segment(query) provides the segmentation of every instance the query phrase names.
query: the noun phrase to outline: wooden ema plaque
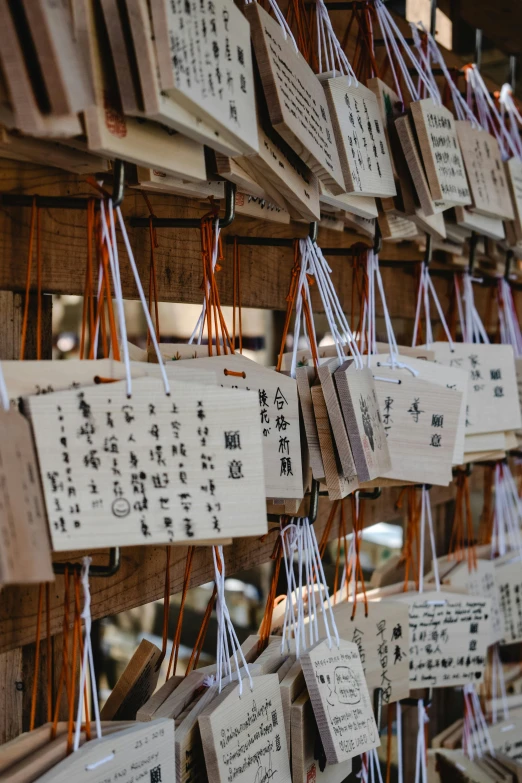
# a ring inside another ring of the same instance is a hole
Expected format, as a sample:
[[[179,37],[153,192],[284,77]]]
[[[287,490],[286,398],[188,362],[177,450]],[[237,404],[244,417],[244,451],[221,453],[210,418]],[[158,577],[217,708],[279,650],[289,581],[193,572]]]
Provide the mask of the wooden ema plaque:
[[[327,103],[321,84],[301,54],[297,53],[291,40],[286,38],[280,25],[256,1],[245,6],[245,14],[252,28],[252,41],[272,125],[316,176],[335,194],[345,192],[345,186]]]
[[[514,219],[513,224],[516,241],[522,240],[522,160],[515,158],[511,158],[505,163],[506,175],[509,184],[514,210]]]
[[[88,742],[38,779],[40,783],[68,783],[72,780],[94,783],[139,778],[151,783],[162,783],[170,778],[175,765],[174,750],[174,722],[170,720],[157,720],[147,723],[140,723],[113,734],[106,738],[94,739]]]
[[[465,206],[472,203],[453,115],[449,110],[442,106],[437,106],[430,97],[410,104],[411,111],[417,135],[432,198],[436,200],[444,200]]]
[[[133,381],[133,395],[128,399],[125,384],[117,383],[27,398],[37,449],[42,457],[41,472],[54,549],[58,551],[144,544],[194,542],[200,539],[228,538],[245,533],[245,509],[248,508],[248,533],[259,536],[266,532],[265,496],[262,478],[262,435],[258,427],[259,406],[255,396],[238,390],[234,393],[211,386],[172,382],[170,396],[166,395],[162,382],[152,377]]]
[[[391,461],[386,436],[381,417],[372,371],[368,368],[356,368],[352,360],[347,360],[335,371],[334,376],[343,417],[349,438],[357,474],[360,481],[369,481],[388,472],[391,468]]]
[[[495,137],[486,131],[479,128],[474,128],[469,121],[460,120],[455,122],[459,142],[467,174],[473,202],[472,209],[477,212],[493,218],[513,220],[514,212],[498,142]]]
[[[157,169],[176,177],[204,180],[206,176],[203,146],[197,142],[180,134],[172,134],[171,130],[153,122],[147,122],[123,115],[121,108],[118,86],[110,60],[110,52],[102,47],[104,36],[103,21],[93,0],[83,0],[75,5],[75,28],[78,44],[85,51],[94,88],[95,104],[85,109],[84,118],[88,149],[112,158],[121,158],[132,163]]]
[[[329,78],[324,75],[320,77],[326,94],[343,174],[347,192],[376,197],[392,197],[396,195],[396,190],[389,151],[380,110],[375,96],[372,91],[362,84],[350,84],[347,75]]]
[[[237,191],[235,199],[235,204],[236,214],[245,215],[259,219],[287,225],[290,223],[290,215],[287,210],[268,200]]]
[[[334,380],[334,374],[339,365],[339,359],[332,359],[319,366],[318,373],[331,427],[343,475],[350,482],[358,478],[351,446],[344,420],[340,402]]]
[[[39,476],[38,465],[29,423],[21,414],[13,410],[5,413],[2,409],[0,413],[0,585],[49,582],[54,581],[45,508]]]
[[[330,648],[328,641],[321,640],[301,656],[302,667],[328,764],[339,764],[380,745],[379,736],[359,655],[357,645],[341,639],[339,645],[333,640]]]
[[[299,412],[296,380],[284,374],[275,372],[239,354],[199,358],[195,367],[199,369],[212,370],[216,373],[218,385],[235,390],[242,389],[249,391],[252,398],[258,405],[258,419],[263,448],[265,489],[266,497],[302,499],[304,493],[302,469]]]
[[[142,167],[136,167],[136,186],[141,189],[150,191],[171,193],[184,196],[205,199],[211,196],[220,199],[225,197],[224,181],[204,180],[206,181],[190,181],[168,175],[158,170]]]
[[[235,684],[228,685],[199,716],[199,723],[207,770],[208,779],[217,783],[229,783],[230,779],[238,783],[290,783],[291,777],[278,675],[272,674],[253,677],[254,688],[251,692],[248,679],[243,679],[243,694],[239,697],[239,686]]]
[[[156,687],[159,675],[159,668],[158,664],[161,654],[161,649],[143,638],[113,689],[103,707],[100,714],[102,720],[135,720],[139,709],[148,702]]]
[[[325,474],[322,458],[317,427],[311,395],[311,385],[314,381],[316,374],[314,367],[306,366],[296,367],[296,379],[299,398],[303,421],[308,447],[310,468],[311,468],[313,477],[318,480],[324,480]]]
[[[378,209],[374,198],[351,193],[345,193],[334,195],[327,190],[323,184],[319,182],[320,201],[323,206],[325,205],[336,211],[344,211],[349,213],[354,216],[360,217],[364,219],[371,220],[378,216]]]
[[[478,559],[475,566],[470,570],[467,561],[459,563],[444,577],[443,583],[455,588],[464,588],[470,595],[486,597],[491,601],[491,644],[495,643],[504,638],[504,625],[502,607],[501,608],[499,586],[497,582],[497,570],[494,561]]]
[[[358,488],[359,482],[356,475],[349,480],[343,476],[343,472],[335,446],[323,390],[320,385],[311,387],[311,395],[325,476],[325,480],[330,500],[338,500],[345,497]]]
[[[387,434],[388,444],[392,467],[384,478],[447,486],[452,480],[451,471],[462,397],[460,393],[432,382],[415,378],[408,370],[379,366],[379,377],[401,380],[400,384],[375,379],[375,384],[384,429]]]
[[[410,646],[410,684],[412,688],[445,687],[456,687],[471,683],[477,684],[483,679],[487,656],[487,648],[491,641],[491,603],[487,598],[455,594],[444,591],[431,591],[420,594],[410,593],[394,596],[396,600],[406,603],[409,608]]]
[[[459,226],[496,240],[503,240],[506,235],[503,221],[499,218],[488,217],[488,216],[471,211],[463,207],[455,207],[455,216],[456,222]]]
[[[293,783],[342,783],[350,775],[352,768],[351,760],[345,761],[339,764],[328,764],[321,770],[322,764],[316,759],[317,753],[317,725],[308,691],[305,689],[297,698],[291,706],[290,712],[291,732],[291,751],[292,779]]]
[[[495,578],[500,597],[500,607],[503,619],[504,633],[501,643],[508,645],[522,640],[522,605],[521,601],[522,587],[522,572],[520,559],[509,555],[500,562],[494,562],[495,568]]]
[[[513,348],[509,345],[500,345],[455,343],[452,352],[448,343],[436,342],[431,347],[435,350],[436,361],[447,366],[466,370],[469,373],[465,435],[520,429],[521,424],[520,407],[518,395]]]
[[[419,228],[415,222],[399,215],[395,215],[389,212],[379,214],[378,220],[381,236],[385,239],[398,242],[408,240],[420,239],[420,232]]]
[[[162,90],[173,97],[197,117],[204,120],[233,142],[243,154],[256,154],[258,149],[253,70],[249,25],[243,14],[231,0],[215,0],[211,3],[180,0],[157,0],[151,4],[159,74]]]
[[[383,705],[392,703],[409,696],[409,624],[408,609],[405,605],[390,598],[382,597],[368,601],[368,615],[365,616],[363,597],[359,595],[356,616],[352,619],[353,601],[346,601],[346,589],[334,595],[335,604],[332,608],[339,635],[343,638],[357,645],[366,683],[371,697],[376,688],[382,688]],[[320,636],[324,638],[325,634],[324,624],[321,613],[318,618]]]

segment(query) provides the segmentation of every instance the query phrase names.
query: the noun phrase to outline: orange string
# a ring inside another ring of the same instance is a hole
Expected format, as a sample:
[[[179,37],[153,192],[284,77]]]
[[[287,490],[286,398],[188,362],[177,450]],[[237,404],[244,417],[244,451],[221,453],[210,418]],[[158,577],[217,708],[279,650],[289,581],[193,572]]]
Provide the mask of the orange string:
[[[29,730],[31,731],[35,728],[36,708],[38,689],[39,674],[40,654],[40,644],[41,628],[44,593],[44,586],[42,583],[39,588],[39,592],[37,616],[35,651],[34,675],[32,692]]]
[[[189,674],[192,670],[196,668],[199,660],[200,655],[206,635],[215,600],[217,595],[217,588],[214,584],[213,592],[207,606],[199,632],[186,670],[185,676]]]
[[[83,644],[81,618],[80,582],[80,573],[76,570],[74,576],[75,598],[75,625],[78,642],[79,656],[83,661]],[[89,713],[89,698],[87,677],[84,684],[84,705],[86,728],[86,736],[89,741],[91,737],[91,731]],[[73,690],[76,680],[76,673],[74,669],[72,673],[71,679]],[[73,694],[73,705],[74,703],[74,692]]]
[[[45,588],[46,610],[46,650],[47,658],[46,662],[47,678],[47,720],[50,724],[52,720],[52,643],[51,636],[50,613],[50,584],[46,583]]]
[[[89,336],[91,343],[94,339],[95,322],[94,311],[93,280],[93,269],[92,242],[94,230],[94,199],[89,199],[87,209],[87,260],[84,287],[84,292],[82,313],[81,334],[79,353],[80,360],[85,358],[86,331],[88,320],[89,326]]]
[[[494,516],[493,492],[495,469],[494,465],[490,464],[484,466],[483,493],[483,508],[480,519],[479,526],[479,543],[482,545],[487,545],[491,543],[493,530]]]
[[[355,593],[353,597],[353,606],[351,618],[353,620],[356,616],[358,597],[358,585],[360,581],[363,595],[363,600],[365,608],[365,616],[368,617],[368,601],[365,584],[364,576],[360,560],[360,535],[364,527],[364,510],[365,508],[363,499],[359,501],[359,514],[357,511],[355,496],[351,496],[352,512],[352,524],[354,540],[355,558]],[[347,582],[349,578],[349,574],[347,572]]]
[[[24,308],[22,326],[20,348],[20,360],[25,359],[25,352],[27,333],[29,309],[29,304],[32,264],[34,237],[37,211],[36,202],[36,198],[33,199],[29,237],[28,258],[27,263]]]
[[[162,641],[162,649],[156,665],[156,671],[159,670],[164,659],[165,659],[168,641],[168,631],[170,602],[170,575],[171,553],[171,547],[166,545],[166,557],[165,570],[164,593],[163,616]]]
[[[184,611],[189,585],[195,546],[190,546],[187,550],[184,579],[177,624],[172,646],[166,678],[167,681],[171,675],[171,670],[173,677],[176,673],[183,620]]]
[[[37,207],[37,324],[36,347],[36,356],[37,360],[41,360],[42,348],[42,270],[41,247],[41,210]]]
[[[63,641],[62,652],[62,660],[55,702],[55,709],[51,737],[53,740],[56,735],[61,700],[64,684],[65,682],[66,692],[68,695],[68,645],[69,623],[69,574],[67,566],[64,573],[64,612],[62,630]],[[72,707],[69,702],[69,714],[72,714]]]
[[[321,559],[323,558],[326,550],[326,547],[330,538],[331,531],[337,510],[341,501],[339,500],[334,500],[331,504],[330,508],[330,512],[320,540],[318,546],[319,552]]]
[[[268,594],[263,617],[259,632],[258,652],[260,653],[266,648],[271,631],[272,625],[273,615],[276,599],[277,587],[279,579],[283,552],[282,541],[280,534],[276,541],[271,557],[274,563],[270,589]],[[289,519],[286,515],[281,518],[281,523],[284,527]]]
[[[157,233],[153,223],[153,213],[149,218],[150,254],[149,277],[149,310],[152,319],[152,303],[154,303],[155,334],[158,341],[160,341],[159,312],[156,265],[155,256],[155,250],[158,246]],[[148,330],[147,339],[147,346],[151,345],[151,337],[150,330]]]
[[[233,254],[233,328],[232,343],[235,350],[236,346],[236,305],[238,314],[238,334],[239,352],[243,354],[242,327],[241,285],[241,270],[240,247],[237,241],[237,237],[234,237]]]

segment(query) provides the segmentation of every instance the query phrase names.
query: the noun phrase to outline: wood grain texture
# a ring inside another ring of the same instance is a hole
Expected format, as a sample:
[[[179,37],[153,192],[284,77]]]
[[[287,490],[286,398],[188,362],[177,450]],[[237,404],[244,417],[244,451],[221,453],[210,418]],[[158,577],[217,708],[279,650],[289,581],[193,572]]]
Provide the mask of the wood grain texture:
[[[333,359],[319,366],[318,373],[332,431],[342,470],[342,475],[350,481],[356,478],[357,474],[351,444],[348,435],[334,378],[334,374],[339,366],[339,359]]]
[[[340,500],[358,488],[359,482],[356,475],[352,475],[350,480],[344,477],[334,440],[323,390],[321,386],[312,386],[311,394],[318,435],[328,494],[330,500]]]
[[[113,576],[107,579],[92,577],[91,582],[91,612],[94,619],[117,613],[134,606],[139,606],[162,597],[164,592],[165,547],[134,547],[122,549],[120,570]],[[35,637],[38,597],[38,588],[29,586],[3,588],[0,604],[0,653],[33,641]],[[224,547],[226,573],[230,575],[270,560],[274,545],[274,534],[270,534],[253,545],[250,539],[236,539],[233,546]],[[401,490],[394,488],[384,488],[380,498],[367,505],[365,520],[366,525],[397,519],[402,514],[395,505]],[[212,581],[214,570],[211,548],[198,547],[195,552],[189,587]],[[61,631],[63,620],[63,578],[59,576],[51,587],[51,635]],[[170,573],[171,595],[182,590],[187,547],[173,547]],[[330,505],[325,498],[320,498],[318,518],[315,525],[316,535],[320,538],[330,512]],[[432,506],[447,502],[454,497],[454,487],[431,489]],[[67,562],[80,560],[83,553],[71,553],[55,556],[56,561]],[[106,553],[93,553],[93,562],[100,564],[107,561]],[[351,509],[347,507],[347,523],[350,524]],[[42,639],[46,634],[45,623],[42,628]],[[332,529],[331,539],[338,533]]]
[[[22,672],[22,649],[19,647],[0,654],[0,702],[2,706],[0,713],[0,744],[6,743],[19,735],[22,731],[22,708],[23,694],[22,687],[23,683]]]
[[[158,647],[144,638],[138,646],[110,694],[100,713],[102,720],[135,720],[138,711],[147,701],[155,689],[159,674],[158,662],[162,652]]]

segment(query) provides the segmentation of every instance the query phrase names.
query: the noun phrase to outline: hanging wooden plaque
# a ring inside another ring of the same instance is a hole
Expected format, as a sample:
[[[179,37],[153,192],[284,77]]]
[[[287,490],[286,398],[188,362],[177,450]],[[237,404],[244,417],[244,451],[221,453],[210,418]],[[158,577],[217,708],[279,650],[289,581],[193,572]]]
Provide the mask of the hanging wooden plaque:
[[[481,128],[474,128],[469,121],[460,120],[455,122],[458,139],[465,165],[473,202],[472,209],[477,212],[493,218],[513,220],[514,212],[498,142],[494,136]]]
[[[319,181],[320,203],[329,206],[340,211],[345,211],[355,216],[370,220],[378,216],[378,209],[374,198],[353,193],[342,193],[335,196],[327,190],[323,184]]]
[[[300,660],[297,660],[280,683],[280,689],[287,742],[287,747],[291,750],[291,707],[295,700],[306,688],[306,686]]]
[[[445,210],[451,206],[451,202],[444,199],[434,199],[431,194],[420,153],[415,136],[411,119],[408,115],[403,115],[395,120],[395,125],[405,158],[410,172],[420,205],[425,215],[429,216]]]
[[[306,690],[297,697],[291,708],[291,743],[292,779],[293,783],[342,783],[350,774],[352,767],[351,759],[338,764],[327,764],[323,769],[317,758],[317,725],[308,691]]]
[[[301,660],[304,675],[328,764],[339,764],[380,745],[379,736],[363,671],[357,645],[341,639],[339,645],[333,639],[331,645],[323,640],[314,645],[302,655]]]
[[[311,396],[321,452],[326,484],[330,500],[340,500],[358,488],[359,482],[356,475],[349,480],[344,477],[336,449],[334,445],[333,436],[323,391],[321,385],[311,387]]]
[[[290,224],[290,214],[286,209],[266,199],[262,199],[239,191],[236,192],[235,203],[236,214],[243,215],[259,219],[286,225]]]
[[[423,593],[406,593],[395,596],[396,600],[406,603],[409,607],[410,643],[410,684],[412,688],[460,686],[470,683],[478,684],[483,678],[487,655],[487,648],[491,641],[491,604],[488,598],[432,591]]]
[[[302,499],[304,493],[302,469],[299,411],[296,381],[284,374],[275,372],[239,354],[202,358],[197,359],[197,368],[214,370],[220,386],[232,389],[243,389],[249,391],[259,406],[258,418],[263,447],[265,486],[266,497]]]
[[[110,60],[110,53],[102,48],[103,32],[103,20],[97,13],[92,0],[83,0],[75,5],[75,32],[78,45],[86,52],[95,95],[95,105],[88,107],[84,113],[85,128],[89,150],[114,158],[121,158],[134,164],[157,169],[176,177],[200,180],[206,179],[203,146],[196,141],[178,134],[154,122],[146,122],[124,115],[121,109],[118,86]]]
[[[135,720],[138,710],[148,701],[156,687],[159,674],[159,668],[158,663],[162,652],[158,647],[147,640],[143,638],[110,694],[101,711],[100,715],[102,720]]]
[[[360,481],[368,481],[386,474],[391,468],[391,462],[386,435],[381,417],[372,371],[368,368],[357,369],[352,360],[347,360],[333,374],[339,397],[342,414],[349,438],[357,474]]]
[[[520,428],[521,422],[513,348],[509,345],[500,345],[455,343],[452,351],[448,343],[436,342],[431,347],[435,350],[436,361],[447,366],[463,369],[469,373],[466,424],[465,434],[470,435],[479,433],[515,430]]]
[[[349,482],[357,479],[357,473],[351,446],[341,407],[336,385],[333,376],[339,366],[339,360],[334,358],[319,366],[318,373],[332,431],[343,475]]]
[[[38,779],[42,783],[68,783],[72,780],[93,783],[104,783],[129,778],[130,771],[135,771],[135,775],[152,783],[168,780],[174,768],[174,722],[170,720],[158,720],[147,723],[141,723],[113,734],[106,738],[96,739],[88,742]]]
[[[0,411],[0,585],[50,582],[54,581],[46,516],[36,457],[29,422],[15,410],[7,412]]]
[[[418,101],[413,101],[410,106],[432,198],[436,200],[445,200],[466,206],[472,203],[453,115],[445,106],[437,106],[431,98]]]
[[[22,136],[17,132],[10,132],[3,126],[0,130],[0,157],[13,160],[24,161],[44,166],[51,166],[80,175],[91,173],[99,174],[110,171],[110,165],[108,161],[101,157],[80,149],[76,149],[54,141],[38,139],[26,136]]]
[[[509,186],[512,199],[512,203],[514,208],[514,220],[512,224],[514,229],[515,238],[517,242],[522,240],[522,160],[515,158],[511,158],[505,163],[506,175]]]
[[[494,750],[504,754],[522,765],[522,716],[519,711],[510,714],[509,718],[492,725],[488,726],[488,729]]]
[[[495,569],[495,578],[500,597],[500,607],[503,619],[504,629],[504,635],[501,643],[506,645],[521,641],[522,637],[522,571],[519,557],[508,556],[498,561],[494,561]]]
[[[327,103],[323,90],[317,78],[302,56],[296,51],[292,42],[284,33],[279,23],[270,16],[256,1],[245,6],[245,14],[251,25],[253,46],[267,102],[271,124],[319,179],[335,194],[345,192],[345,186]]]
[[[245,154],[256,154],[258,150],[253,71],[249,24],[242,13],[231,0],[216,0],[212,3],[186,2],[182,0],[156,0],[151,6],[153,18],[155,44],[162,90],[171,95],[182,105],[225,135]]]
[[[385,128],[385,132],[389,148],[392,168],[397,194],[396,198],[386,198],[381,200],[381,205],[384,211],[398,210],[402,215],[413,215],[415,208],[414,187],[412,177],[405,158],[395,125],[395,121],[403,112],[403,106],[402,102],[392,88],[378,77],[367,80],[367,86],[376,97]]]
[[[401,480],[440,485],[448,485],[452,479],[452,465],[462,398],[462,394],[455,390],[446,389],[441,385],[414,377],[408,370],[378,366],[378,377],[374,377],[384,430],[387,434],[388,444],[392,467],[385,477]],[[400,380],[399,384],[381,379]]]
[[[183,676],[173,675],[150,696],[150,697],[137,712],[136,716],[136,720],[146,722],[154,719],[156,712],[173,692],[185,679]]]
[[[219,783],[228,783],[230,776],[238,783],[259,783],[270,780],[276,783],[290,783],[291,777],[278,676],[274,674],[253,677],[254,686],[252,691],[246,678],[243,682],[243,695],[239,697],[239,686],[235,684],[228,685],[200,715],[199,722],[208,778]]]
[[[136,181],[137,185],[140,189],[177,194],[192,197],[196,197],[207,198],[211,196],[219,199],[224,198],[224,182],[220,180],[208,180],[197,182],[188,181],[177,177],[173,177],[158,170],[138,166],[136,170]]]
[[[117,79],[122,107],[124,113],[133,116],[143,111],[143,97],[138,69],[126,5],[118,0],[100,0],[100,4],[103,14]]]
[[[325,477],[325,473],[321,453],[317,428],[311,394],[311,385],[314,381],[316,375],[314,367],[297,367],[296,372],[296,379],[305,432],[307,440],[310,466],[314,478],[322,481]]]
[[[496,576],[497,572],[494,561],[490,560],[478,559],[475,565],[470,569],[467,560],[467,552],[466,558],[450,570],[448,574],[444,577],[443,582],[451,587],[464,588],[470,595],[486,597],[491,601],[491,626],[492,632],[491,643],[496,643],[504,637],[504,628],[503,613],[501,609],[499,587]]]
[[[498,240],[504,239],[506,235],[503,221],[498,218],[489,217],[469,210],[462,207],[455,206],[455,216],[457,224],[471,231],[474,231],[482,235]]]
[[[261,536],[266,530],[265,496],[262,478],[262,435],[257,426],[259,405],[254,396],[237,390],[234,394],[212,386],[172,382],[170,396],[166,395],[161,381],[152,377],[133,381],[133,396],[127,399],[126,384],[117,383],[27,399],[38,451],[42,455],[41,472],[54,549],[58,551],[86,548],[196,541],[200,539],[228,538],[245,533],[245,509],[248,508],[248,533]]]
[[[87,65],[83,58],[81,49],[77,47],[74,38],[73,22],[70,3],[65,0],[23,0],[23,8],[35,46],[36,54],[50,104],[51,112],[58,115],[74,114],[82,111],[93,103],[94,98],[92,85],[90,81]]]
[[[444,217],[442,213],[438,213],[430,216],[426,216],[421,208],[417,207],[414,214],[411,216],[412,220],[421,231],[437,239],[442,240],[446,239],[447,236]]]
[[[324,74],[321,78],[326,95],[347,192],[376,197],[392,197],[396,195],[396,191],[387,139],[385,134],[384,125],[376,98],[372,91],[360,83],[351,85],[348,76],[338,76],[331,79]]]
[[[208,780],[198,720],[200,714],[215,698],[218,693],[218,685],[212,685],[208,687],[202,686],[201,691],[195,698],[193,702],[176,722],[176,783],[204,783]]]
[[[420,239],[421,232],[414,221],[388,212],[379,213],[378,222],[382,238],[390,241],[394,241],[398,242],[408,240]]]

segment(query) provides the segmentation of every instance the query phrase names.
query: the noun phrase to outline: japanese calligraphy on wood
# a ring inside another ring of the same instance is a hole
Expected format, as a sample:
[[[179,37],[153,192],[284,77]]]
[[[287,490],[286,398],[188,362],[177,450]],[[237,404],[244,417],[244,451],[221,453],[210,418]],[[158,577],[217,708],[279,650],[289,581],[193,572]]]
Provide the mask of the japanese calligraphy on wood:
[[[417,688],[426,687],[460,686],[468,683],[478,683],[483,679],[487,647],[491,641],[491,604],[487,598],[433,591],[420,594],[406,593],[396,596],[396,600],[405,602],[409,607],[410,639],[410,685]]]
[[[351,84],[348,76],[340,76],[333,78],[325,78],[323,84],[328,101],[333,128],[338,147],[340,160],[347,191],[375,197],[390,197],[396,195],[396,191],[387,141],[384,131],[384,125],[376,98],[372,91],[361,84]]]
[[[467,174],[475,211],[490,217],[511,220],[515,217],[498,142],[494,136],[481,128],[474,128],[469,121],[460,120],[455,122],[459,142]]]
[[[138,544],[167,543],[229,537],[245,532],[245,507],[249,513],[248,532],[255,536],[266,532],[265,499],[263,481],[261,433],[258,427],[258,403],[254,396],[238,391],[234,394],[212,386],[172,382],[170,395],[166,396],[162,382],[151,377],[133,381],[133,396],[128,398],[123,383],[27,398],[38,452],[46,457],[40,464],[54,550],[61,550]]]
[[[339,764],[380,745],[379,736],[361,663],[358,649],[356,644],[341,639],[339,645],[333,640],[330,644],[324,640],[317,643],[301,656],[301,661],[304,675],[328,763]]]
[[[501,610],[499,588],[496,577],[497,571],[494,561],[478,559],[470,571],[467,561],[459,563],[444,577],[443,582],[451,587],[464,588],[472,595],[485,597],[491,600],[491,625],[492,635],[491,644],[500,641],[504,635],[504,629],[503,614]]]
[[[520,560],[517,556],[509,558],[504,558],[500,561],[495,562],[495,578],[500,597],[500,608],[502,613],[504,628],[503,644],[511,644],[522,640],[522,575]]]
[[[49,582],[54,580],[50,551],[50,545],[37,461],[31,434],[29,422],[16,411],[0,412],[0,585]]]
[[[246,679],[243,685],[243,693],[240,699],[238,684],[233,684],[224,689],[200,715],[199,722],[208,778],[219,783],[227,783],[231,779],[238,783],[250,783],[270,780],[274,783],[291,783],[289,760],[278,676],[273,674],[253,677],[254,686],[252,692]]]
[[[412,102],[410,106],[432,198],[436,200],[444,200],[463,205],[471,204],[471,199],[463,161],[458,141],[454,118],[450,111],[443,106],[437,106],[430,97],[419,101]]]
[[[318,178],[335,194],[345,191],[344,181],[326,99],[324,92],[317,78],[302,56],[295,50],[292,42],[285,35],[280,25],[255,1],[245,6],[245,13],[252,27],[252,40],[271,120],[273,126]]]
[[[182,0],[156,0],[151,6],[159,72],[162,90],[173,96],[179,103],[217,129],[245,154],[255,154],[258,150],[253,71],[249,24],[242,13],[231,0],[193,0],[187,3]]]

